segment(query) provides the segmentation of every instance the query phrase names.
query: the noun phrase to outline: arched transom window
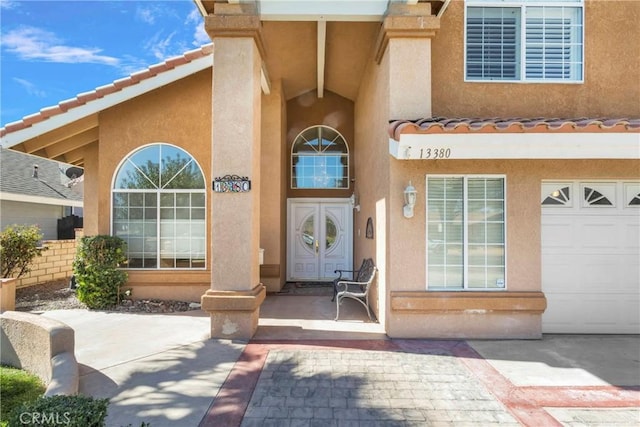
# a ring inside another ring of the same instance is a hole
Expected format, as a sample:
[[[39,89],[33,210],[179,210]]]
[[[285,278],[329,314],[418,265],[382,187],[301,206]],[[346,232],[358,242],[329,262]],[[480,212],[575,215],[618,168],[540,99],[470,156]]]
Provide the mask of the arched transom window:
[[[159,143],[144,147],[130,154],[122,163],[115,176],[112,195],[113,199],[112,226],[113,234],[122,238],[127,242],[127,250],[128,268],[158,269],[187,268],[205,268],[206,231],[205,212],[205,186],[203,172],[191,155],[179,148],[168,144]]]
[[[326,126],[313,126],[302,131],[296,138],[292,146],[291,161],[291,187],[295,189],[340,189],[349,188],[349,155],[346,140],[335,130]]]

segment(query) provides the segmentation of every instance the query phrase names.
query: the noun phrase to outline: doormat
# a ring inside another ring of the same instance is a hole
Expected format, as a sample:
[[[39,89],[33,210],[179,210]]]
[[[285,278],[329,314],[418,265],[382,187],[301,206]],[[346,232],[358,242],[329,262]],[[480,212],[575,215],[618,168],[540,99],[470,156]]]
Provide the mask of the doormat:
[[[318,296],[333,296],[333,282],[287,282],[285,285],[276,295],[295,295]]]

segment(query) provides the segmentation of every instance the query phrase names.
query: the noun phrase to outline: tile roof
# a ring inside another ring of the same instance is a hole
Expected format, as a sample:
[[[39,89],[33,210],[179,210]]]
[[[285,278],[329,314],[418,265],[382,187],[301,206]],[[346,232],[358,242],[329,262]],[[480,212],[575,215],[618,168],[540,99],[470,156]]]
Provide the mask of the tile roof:
[[[48,118],[62,114],[72,109],[112,94],[157,76],[165,72],[189,63],[197,59],[211,55],[213,52],[213,44],[210,43],[199,48],[169,59],[132,74],[127,77],[117,80],[107,85],[99,87],[91,91],[79,94],[74,98],[65,100],[54,106],[47,107],[42,109],[38,112],[25,117],[15,122],[9,123],[0,129],[0,137],[4,137],[7,134],[21,130],[48,119]]]
[[[415,120],[393,120],[389,122],[389,136],[398,141],[401,134],[484,133],[494,133],[498,132],[511,133],[520,133],[529,132],[533,133],[556,132],[640,132],[640,119],[616,118],[494,118],[455,118],[434,117]]]
[[[0,192],[54,199],[60,199],[60,205],[65,205],[64,201],[82,201],[83,197],[66,185],[70,181],[64,173],[71,165],[16,151],[10,149],[0,148]],[[33,177],[34,165],[38,166],[37,178]]]

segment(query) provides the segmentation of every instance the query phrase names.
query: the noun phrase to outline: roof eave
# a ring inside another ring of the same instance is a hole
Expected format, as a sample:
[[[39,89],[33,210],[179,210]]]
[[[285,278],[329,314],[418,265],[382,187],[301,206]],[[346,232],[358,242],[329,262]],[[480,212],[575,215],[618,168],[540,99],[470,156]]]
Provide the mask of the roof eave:
[[[43,134],[89,116],[116,105],[203,70],[213,66],[213,55],[210,54],[194,59],[187,63],[162,72],[152,77],[141,79],[139,82],[85,103],[61,113],[56,114],[18,130],[6,132],[0,141],[0,145],[5,148],[10,148]],[[11,128],[13,124],[7,124],[6,129]]]

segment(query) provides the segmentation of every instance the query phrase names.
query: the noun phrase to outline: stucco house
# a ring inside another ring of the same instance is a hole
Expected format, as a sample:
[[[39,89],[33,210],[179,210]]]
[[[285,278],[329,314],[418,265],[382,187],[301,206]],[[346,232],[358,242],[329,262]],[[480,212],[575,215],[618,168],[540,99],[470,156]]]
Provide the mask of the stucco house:
[[[0,148],[0,231],[13,224],[28,225],[38,225],[44,240],[74,239],[73,224],[79,225],[83,216],[83,197],[82,168],[9,149]],[[68,221],[71,225],[69,235],[65,234],[65,226]]]
[[[358,266],[363,258],[373,257],[378,269],[371,308],[390,337],[540,338],[543,332],[640,333],[640,25],[640,2],[581,0],[352,1],[320,2],[195,0],[213,43],[5,126],[1,132],[3,146],[85,166],[85,235],[110,233],[127,239],[129,282],[135,295],[198,300],[211,315],[211,337],[251,338],[267,291],[278,291],[288,281],[333,280],[335,268]]]

